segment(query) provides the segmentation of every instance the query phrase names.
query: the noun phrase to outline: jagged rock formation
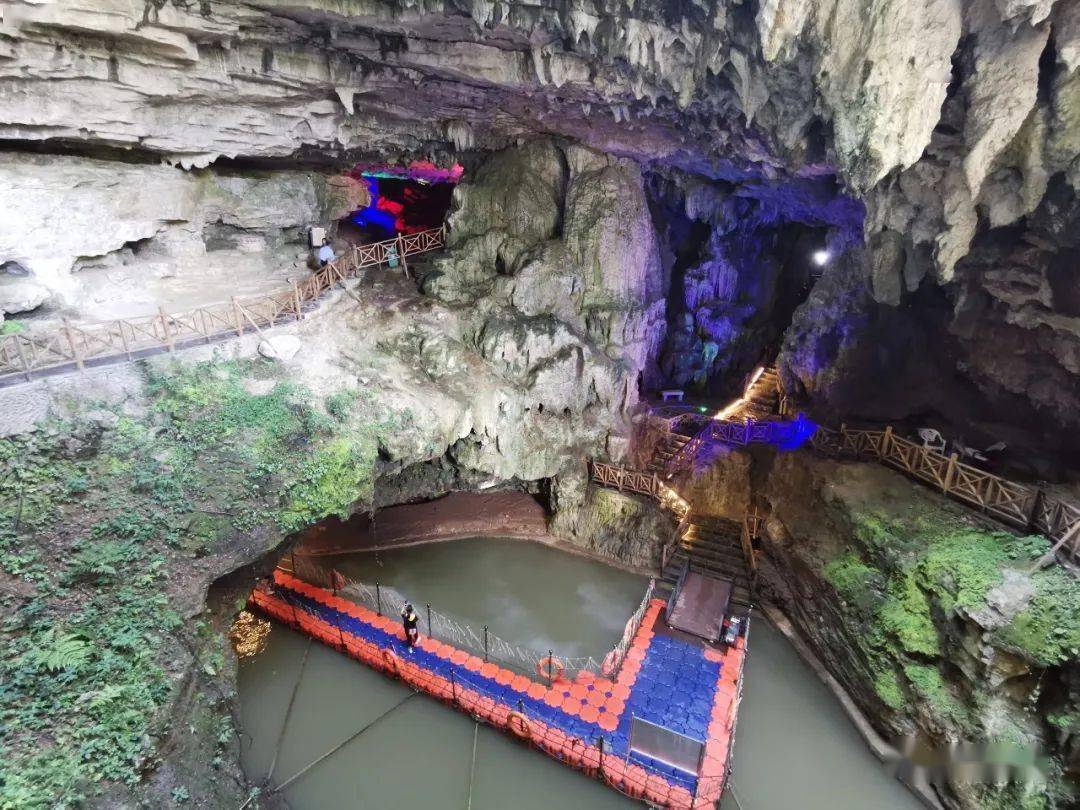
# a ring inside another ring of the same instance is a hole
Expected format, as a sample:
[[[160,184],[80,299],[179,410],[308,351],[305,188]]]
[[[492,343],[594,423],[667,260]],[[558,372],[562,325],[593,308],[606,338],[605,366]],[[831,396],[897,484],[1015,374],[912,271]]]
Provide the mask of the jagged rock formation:
[[[1035,573],[1032,562],[1049,547],[1044,538],[1014,536],[881,467],[823,460],[807,454],[781,454],[760,474],[760,492],[771,508],[761,554],[763,586],[880,730],[891,737],[915,734],[937,743],[980,735],[1029,748],[1045,746],[1057,757],[1047,776],[1052,785],[1077,766],[1075,695],[1080,633],[1071,605],[1080,597],[1080,586],[1073,575],[1057,567]],[[937,790],[948,806],[968,808],[1023,806],[1023,789],[1017,785],[991,788],[953,776],[949,790]],[[1028,800],[1036,806],[1054,806],[1037,794]]]
[[[637,401],[639,376],[650,372],[664,331],[662,283],[655,233],[645,198],[640,169],[632,162],[612,159],[575,146],[562,151],[548,141],[539,141],[496,154],[478,169],[475,180],[462,183],[451,219],[450,253],[438,259],[423,284],[426,291],[445,302],[468,306],[477,318],[476,338],[481,354],[536,390],[538,409],[578,409],[598,399],[625,408]]]
[[[391,283],[355,308],[347,301],[300,328],[306,347],[274,368],[318,395],[367,390],[375,401],[334,407],[355,421],[378,409],[411,416],[411,424],[364,440],[355,460],[344,445],[325,446],[312,475],[330,494],[290,479],[288,527],[374,497],[372,479],[431,463],[443,471],[399,491],[427,495],[448,483],[549,486],[565,534],[588,548],[648,563],[648,544],[618,545],[610,528],[652,531],[651,519],[583,500],[580,459],[591,454],[624,455],[629,411],[642,385],[675,382],[721,394],[785,335],[780,365],[789,390],[826,418],[934,416],[1039,450],[1075,451],[1080,397],[1080,4],[1073,0],[606,0],[307,0],[0,0],[0,311],[33,314],[17,327],[35,328],[50,316],[84,313],[78,306],[154,307],[156,293],[204,292],[239,268],[258,284],[300,272],[302,228],[344,215],[363,202],[362,192],[329,181],[360,159],[394,162],[421,157],[467,165],[451,221],[451,252],[421,272],[425,300]],[[238,515],[248,546],[226,531],[217,573],[252,559],[281,539]],[[177,581],[186,614],[200,608],[205,572]],[[799,515],[780,515],[777,536],[802,537]],[[34,436],[66,465],[77,450]],[[252,375],[243,391],[265,398],[267,381]],[[122,449],[129,424],[101,428]],[[138,393],[126,418],[151,420]],[[741,491],[710,501],[719,511],[743,500]],[[819,248],[833,257],[822,270],[806,261]],[[969,681],[986,660],[958,659]],[[149,445],[140,475],[161,468]],[[961,617],[986,630],[997,618]],[[905,673],[914,690],[927,673]],[[140,477],[131,497],[149,498]],[[971,625],[953,641],[971,645]],[[147,442],[164,440],[150,421]],[[197,668],[189,655],[175,675]],[[121,458],[109,474],[130,473]]]
[[[1071,424],[1077,395],[1077,328],[1070,290],[1075,286],[1078,18],[1075,2],[860,2],[643,3],[395,2],[245,2],[222,0],[192,4],[130,0],[5,1],[0,7],[0,139],[15,147],[136,155],[192,167],[223,160],[340,160],[348,156],[447,155],[469,149],[496,150],[539,132],[559,134],[598,150],[699,177],[690,218],[712,226],[708,250],[687,260],[691,284],[673,315],[666,374],[677,381],[719,379],[770,339],[750,311],[762,301],[726,298],[733,267],[768,268],[773,259],[737,249],[747,231],[730,230],[731,217],[762,220],[751,241],[762,244],[783,220],[837,228],[827,201],[804,191],[832,174],[867,206],[864,253],[858,255],[865,322],[910,300],[920,287],[942,290],[935,329],[949,339],[954,370],[1005,411],[1020,402],[1059,425]],[[827,346],[865,340],[847,326],[804,309],[802,333]],[[697,207],[716,181],[737,185],[741,208],[705,214]],[[808,396],[830,398],[828,376],[785,362]],[[32,272],[49,275],[51,261],[33,254],[18,261]],[[1011,362],[1000,363],[999,340],[1021,346]],[[776,215],[794,201],[806,203],[806,215]],[[928,403],[908,402],[897,410],[914,412]],[[763,337],[738,344],[747,329]]]

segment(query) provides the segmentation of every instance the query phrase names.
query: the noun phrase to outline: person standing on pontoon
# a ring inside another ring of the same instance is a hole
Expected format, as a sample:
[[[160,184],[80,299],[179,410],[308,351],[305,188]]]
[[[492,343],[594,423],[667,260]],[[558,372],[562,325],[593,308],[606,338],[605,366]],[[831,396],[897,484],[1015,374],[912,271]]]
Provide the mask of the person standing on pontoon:
[[[411,603],[406,602],[401,611],[401,615],[405,633],[405,640],[411,654],[418,638],[418,617]]]

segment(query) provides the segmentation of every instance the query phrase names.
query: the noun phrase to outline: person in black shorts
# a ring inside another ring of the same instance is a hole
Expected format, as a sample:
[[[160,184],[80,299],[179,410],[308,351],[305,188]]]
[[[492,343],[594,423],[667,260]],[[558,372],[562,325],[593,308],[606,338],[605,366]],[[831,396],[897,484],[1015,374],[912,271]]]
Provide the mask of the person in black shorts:
[[[418,638],[418,617],[411,603],[406,602],[401,611],[401,615],[405,632],[405,641],[411,653]]]

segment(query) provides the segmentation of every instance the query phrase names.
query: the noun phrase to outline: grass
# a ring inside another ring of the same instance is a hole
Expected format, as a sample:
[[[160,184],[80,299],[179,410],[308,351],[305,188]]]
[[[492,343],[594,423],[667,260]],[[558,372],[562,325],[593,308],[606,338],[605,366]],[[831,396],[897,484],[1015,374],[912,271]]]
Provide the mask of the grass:
[[[79,420],[43,425],[37,432],[0,442],[0,568],[23,581],[24,597],[1,596],[8,616],[0,631],[0,787],[2,808],[71,807],[100,792],[105,783],[135,785],[155,755],[156,741],[169,727],[164,711],[190,663],[184,649],[194,649],[208,674],[222,670],[221,637],[182,623],[174,603],[189,596],[180,576],[194,557],[236,547],[253,535],[263,536],[262,547],[329,514],[342,514],[370,502],[379,447],[410,415],[384,413],[374,402],[352,391],[330,396],[321,404],[305,389],[277,378],[277,367],[267,362],[212,362],[148,372],[149,411],[140,417],[119,414],[112,430]],[[172,795],[175,803],[186,803],[188,786]],[[213,724],[227,720],[220,705]]]

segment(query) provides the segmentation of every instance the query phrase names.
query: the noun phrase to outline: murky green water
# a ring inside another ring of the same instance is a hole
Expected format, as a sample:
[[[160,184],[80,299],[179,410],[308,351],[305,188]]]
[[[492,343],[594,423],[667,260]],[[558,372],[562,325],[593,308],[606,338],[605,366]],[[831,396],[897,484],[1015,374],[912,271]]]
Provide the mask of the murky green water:
[[[419,695],[394,708],[366,732],[285,789],[285,798],[293,808],[468,808],[476,810],[634,807],[635,803],[484,726],[476,731],[471,720]],[[390,584],[420,605],[426,603],[522,643],[571,655],[604,654],[620,636],[626,619],[639,603],[647,583],[643,578],[533,543],[476,538],[373,555],[334,558],[334,567],[353,578]],[[905,810],[919,806],[867,751],[836,702],[775,630],[759,619],[753,627],[747,680],[737,738],[735,783],[742,810],[777,810],[796,807],[812,810]],[[280,783],[412,694],[410,690],[317,643],[312,643],[289,723],[279,752],[273,782]],[[255,782],[266,776],[308,641],[301,635],[275,625],[264,653],[240,664],[239,684],[244,732],[243,765]],[[722,808],[739,808],[730,796]]]

